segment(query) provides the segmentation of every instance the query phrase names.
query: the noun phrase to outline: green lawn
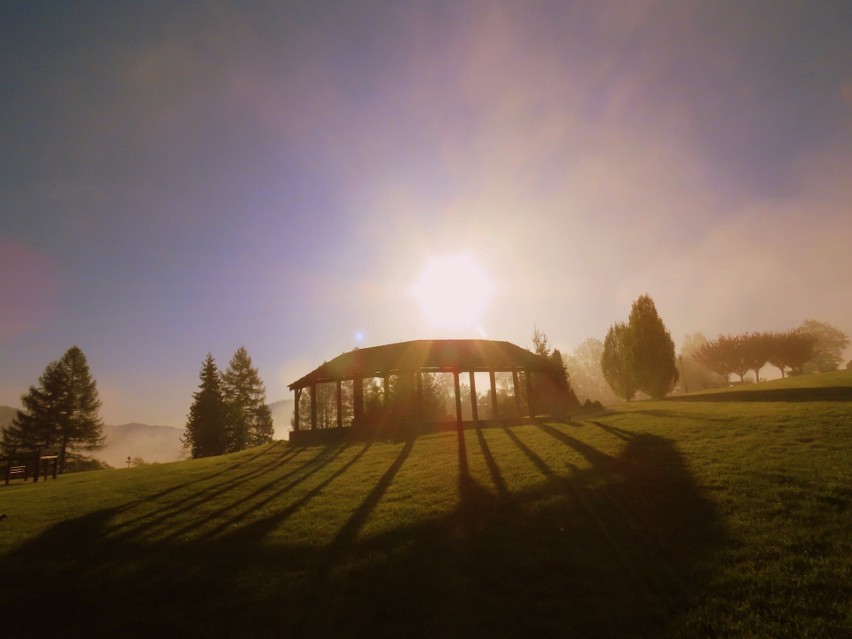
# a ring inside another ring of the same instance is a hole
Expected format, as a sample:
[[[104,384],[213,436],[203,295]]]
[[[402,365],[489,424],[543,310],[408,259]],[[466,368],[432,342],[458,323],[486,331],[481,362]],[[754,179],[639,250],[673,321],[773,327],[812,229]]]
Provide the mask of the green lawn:
[[[80,636],[149,637],[163,633],[210,637],[660,637],[849,637],[852,631],[852,372],[790,379],[661,402],[639,402],[573,421],[428,435],[406,442],[354,443],[296,449],[282,442],[227,457],[64,476],[58,480],[0,488],[0,577],[0,637]]]

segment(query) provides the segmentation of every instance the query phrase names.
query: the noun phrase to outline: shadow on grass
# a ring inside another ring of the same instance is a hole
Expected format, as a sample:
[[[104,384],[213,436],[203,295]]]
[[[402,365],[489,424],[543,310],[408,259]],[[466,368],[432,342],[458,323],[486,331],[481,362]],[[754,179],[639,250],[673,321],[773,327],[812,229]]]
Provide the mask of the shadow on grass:
[[[268,537],[311,503],[334,498],[334,488],[364,461],[371,444],[324,446],[303,462],[289,456],[285,472],[259,458],[261,466],[233,475],[236,483],[249,477],[263,481],[248,494],[220,482],[199,485],[199,495],[229,496],[231,506],[205,511],[202,500],[187,496],[124,527],[118,509],[104,509],[58,524],[0,560],[0,598],[8,612],[3,621],[4,636],[99,635],[114,637],[148,637],[162,634],[213,637],[349,636],[464,637],[523,636],[658,636],[681,610],[697,586],[695,571],[724,537],[718,517],[670,440],[594,423],[625,443],[615,458],[574,437],[568,427],[539,424],[536,430],[493,430],[493,437],[506,437],[545,479],[527,490],[510,492],[499,463],[507,448],[493,449],[481,430],[458,432],[458,506],[449,513],[423,521],[400,519],[390,531],[364,538],[359,534],[411,455],[417,441],[409,440],[389,462],[326,545],[271,543]],[[150,522],[179,507],[194,514],[207,533],[187,540],[175,533],[149,541]],[[587,468],[552,469],[536,449],[545,439],[586,460]],[[481,450],[493,488],[479,483],[469,470],[469,446]],[[309,478],[320,481],[294,500],[287,497]]]
[[[852,401],[852,387],[819,387],[815,388],[763,389],[744,390],[670,397],[665,401],[678,402],[824,402],[847,402]]]

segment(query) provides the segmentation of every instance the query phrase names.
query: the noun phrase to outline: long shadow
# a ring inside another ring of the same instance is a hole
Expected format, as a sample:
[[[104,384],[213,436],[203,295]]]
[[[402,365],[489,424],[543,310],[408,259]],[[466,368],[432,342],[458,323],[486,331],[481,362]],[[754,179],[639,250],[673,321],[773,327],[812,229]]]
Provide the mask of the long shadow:
[[[235,513],[206,536],[186,541],[175,537],[156,546],[139,533],[114,539],[116,509],[102,509],[58,524],[0,559],[0,601],[4,602],[3,636],[73,636],[76,627],[90,636],[141,637],[167,634],[192,636],[431,637],[647,637],[660,636],[701,595],[702,571],[713,562],[698,563],[725,539],[721,523],[671,440],[611,427],[602,421],[596,425],[624,442],[619,455],[607,455],[559,426],[542,425],[539,431],[504,429],[505,434],[544,476],[524,489],[496,496],[471,478],[463,432],[458,434],[459,503],[456,508],[421,521],[399,518],[393,530],[359,539],[359,534],[413,452],[414,441],[408,441],[325,546],[265,539],[276,527],[291,524],[298,509],[326,508],[334,496],[320,496],[332,482],[340,482],[370,448],[365,446],[295,501],[277,506],[276,497],[288,494],[286,485],[257,494],[248,511]],[[544,445],[586,458],[589,468],[555,471],[537,452]],[[663,554],[676,556],[680,575],[696,573],[684,585],[669,574],[670,565]],[[239,519],[275,505],[270,515],[240,526]],[[503,476],[487,445],[482,452],[495,463],[492,478]]]
[[[158,500],[167,495],[192,485],[210,480],[240,470],[243,466],[250,465],[261,457],[271,452],[279,443],[275,442],[265,447],[264,447],[255,454],[237,462],[231,464],[227,467],[215,473],[205,475],[197,479],[175,485],[163,490],[145,497],[142,501],[153,501]],[[285,448],[280,457],[279,462],[295,455],[297,451]]]
[[[173,493],[201,483],[239,471],[242,467],[255,461],[268,454],[281,444],[274,441],[249,457],[229,465],[221,470],[214,473],[206,474],[194,480],[179,483],[136,500],[130,501],[115,510],[115,514],[126,511],[143,503],[155,502]],[[227,485],[239,485],[245,477],[250,479],[262,473],[264,469],[252,469],[245,473],[222,481],[217,484],[204,488],[202,493],[195,492],[182,499],[170,503],[162,508],[152,512],[146,512],[136,517],[124,519],[121,526],[128,527],[138,522],[170,509],[179,510],[190,501],[205,499],[199,496],[206,491]],[[284,463],[297,454],[297,450],[285,448],[282,452],[269,463]]]
[[[555,479],[555,475],[551,468],[543,461],[543,459],[534,452],[523,442],[511,428],[504,427],[504,431],[512,441],[521,451],[539,470],[547,479],[551,480]]]
[[[481,429],[477,426],[476,431],[478,440],[487,466],[493,482],[500,496],[504,498],[508,496],[508,490],[505,481]]]
[[[231,537],[243,543],[248,542],[253,543],[263,538],[272,530],[279,526],[291,516],[313,499],[332,483],[353,467],[368,451],[373,442],[367,442],[353,457],[338,469],[300,498],[283,509],[268,517],[238,529]],[[212,531],[203,538],[213,537],[219,532],[229,526],[238,523],[238,517],[235,517]],[[257,504],[252,509],[240,514],[240,518],[260,508],[266,504]],[[278,493],[270,497],[270,501],[287,491],[283,489]]]
[[[771,389],[739,390],[719,393],[711,393],[670,397],[664,401],[671,402],[824,402],[847,402],[852,401],[852,387],[819,387],[811,388]]]
[[[240,504],[249,502],[260,495],[278,486],[278,489],[255,504],[251,508],[228,520],[232,522],[247,515],[290,491],[303,482],[326,467],[344,452],[349,444],[339,444],[339,445],[326,448],[327,454],[318,456],[311,460],[309,469],[282,487],[280,487],[280,482],[288,477],[305,468],[306,465],[280,476],[275,477],[270,481],[256,489],[246,496],[241,496],[237,502],[224,506],[174,531],[161,539],[179,538],[184,534],[201,527],[210,522],[218,519],[230,512]],[[212,534],[222,530],[228,526],[228,522],[224,522],[215,528]]]
[[[236,491],[244,484],[270,473],[274,473],[281,464],[295,456],[287,451],[259,467],[235,477],[204,488],[185,497],[164,505],[161,508],[143,513],[136,517],[123,520],[114,527],[115,532],[121,530],[123,536],[133,536],[167,522],[177,513],[185,512],[203,504],[211,499],[219,497],[229,492]],[[335,447],[326,447],[319,450],[317,454],[303,462],[283,475],[279,475],[274,481],[280,481],[299,472],[319,460],[333,453]],[[215,475],[221,476],[222,472]]]
[[[371,491],[338,532],[324,551],[322,559],[309,579],[307,590],[309,594],[299,619],[295,626],[296,630],[293,636],[310,636],[311,632],[305,632],[310,623],[310,619],[318,614],[324,606],[321,593],[325,590],[331,572],[342,556],[351,550],[359,532],[380,501],[414,447],[414,439],[409,439],[389,468],[385,472]]]
[[[634,433],[608,425],[600,421],[588,422],[628,443],[618,457],[613,458],[565,433],[547,425],[541,425],[542,430],[582,454],[597,471],[613,477],[623,477],[624,481],[610,484],[604,493],[610,503],[616,503],[628,521],[634,522],[634,529],[653,530],[653,537],[660,542],[655,546],[675,551],[666,555],[670,560],[684,566],[690,563],[707,548],[715,545],[725,534],[716,510],[694,478],[672,442],[665,438],[644,433]],[[642,504],[641,510],[635,507]]]

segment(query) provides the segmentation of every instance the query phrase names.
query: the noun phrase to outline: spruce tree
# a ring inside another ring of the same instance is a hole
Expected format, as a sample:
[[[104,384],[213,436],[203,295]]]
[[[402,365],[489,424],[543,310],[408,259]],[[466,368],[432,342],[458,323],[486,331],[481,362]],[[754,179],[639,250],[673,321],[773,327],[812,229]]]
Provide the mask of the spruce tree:
[[[252,360],[244,347],[240,347],[235,353],[222,377],[223,395],[228,408],[228,453],[259,445],[272,441],[274,430],[271,412],[267,404],[265,387],[256,368],[252,367]]]
[[[675,347],[668,331],[658,314],[653,301],[648,295],[642,295],[633,304],[628,323],[631,344],[633,372],[638,389],[657,399],[662,398],[670,392],[678,378],[678,373],[675,362]]]
[[[213,356],[209,352],[201,367],[199,390],[193,394],[194,401],[191,407],[185,432],[182,440],[184,447],[189,449],[193,458],[220,455],[228,451],[228,408],[224,397],[221,378]]]
[[[600,362],[603,376],[615,394],[623,399],[630,401],[636,393],[637,389],[632,358],[632,337],[628,326],[620,322],[611,326],[604,341],[603,350]]]
[[[8,454],[33,451],[42,448],[59,448],[59,462],[60,472],[64,471],[69,458],[84,458],[84,453],[101,448],[104,442],[103,424],[99,414],[101,402],[85,356],[79,347],[73,346],[58,360],[49,364],[39,379],[39,386],[32,386],[21,399],[24,407],[3,434],[2,449]]]

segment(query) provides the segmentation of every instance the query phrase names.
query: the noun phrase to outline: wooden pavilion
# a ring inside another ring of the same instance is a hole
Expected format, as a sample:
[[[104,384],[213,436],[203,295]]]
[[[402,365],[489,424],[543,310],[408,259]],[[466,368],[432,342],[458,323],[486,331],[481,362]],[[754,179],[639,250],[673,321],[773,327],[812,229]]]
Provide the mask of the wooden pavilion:
[[[475,373],[489,373],[491,420],[517,419],[520,414],[534,419],[537,414],[537,400],[550,406],[551,402],[541,401],[546,395],[537,389],[548,388],[552,397],[554,389],[560,389],[558,379],[563,370],[557,370],[552,361],[505,341],[460,339],[456,340],[418,340],[358,349],[342,354],[287,386],[295,392],[295,411],[294,428],[290,436],[291,441],[304,442],[312,440],[317,433],[317,385],[336,383],[336,431],[349,430],[343,428],[342,384],[350,379],[353,383],[352,402],[353,414],[351,431],[356,434],[368,435],[376,430],[375,418],[364,413],[364,379],[381,378],[384,389],[383,398],[388,398],[389,381],[392,376],[405,381],[404,386],[409,389],[403,419],[398,413],[395,420],[386,420],[390,428],[399,434],[415,427],[429,427],[423,413],[423,373],[452,373],[454,390],[456,426],[463,427],[460,376],[466,373],[469,377],[472,422],[479,423]],[[511,373],[515,404],[510,415],[498,415],[496,373]],[[310,424],[305,424],[300,414],[300,402],[305,388],[310,394]],[[573,396],[563,383],[562,395]]]

